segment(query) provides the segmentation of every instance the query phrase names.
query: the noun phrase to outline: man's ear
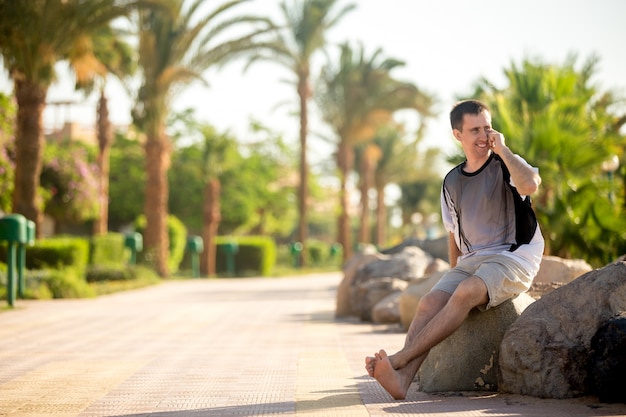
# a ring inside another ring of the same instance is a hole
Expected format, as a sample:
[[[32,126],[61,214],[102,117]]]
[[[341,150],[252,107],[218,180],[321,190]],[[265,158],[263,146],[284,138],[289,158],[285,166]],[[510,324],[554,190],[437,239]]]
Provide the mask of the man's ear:
[[[459,141],[461,141],[461,137],[462,133],[457,129],[453,129],[453,134],[455,138]]]

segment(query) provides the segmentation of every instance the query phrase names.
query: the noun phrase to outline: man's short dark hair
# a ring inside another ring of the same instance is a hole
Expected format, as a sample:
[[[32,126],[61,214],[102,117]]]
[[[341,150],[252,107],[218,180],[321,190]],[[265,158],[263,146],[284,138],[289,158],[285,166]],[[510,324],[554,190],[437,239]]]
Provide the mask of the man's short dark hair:
[[[487,105],[477,100],[473,100],[464,100],[456,103],[453,107],[450,113],[450,121],[452,129],[455,129],[461,131],[463,124],[463,119],[465,114],[477,115],[484,111],[490,112],[490,111]]]

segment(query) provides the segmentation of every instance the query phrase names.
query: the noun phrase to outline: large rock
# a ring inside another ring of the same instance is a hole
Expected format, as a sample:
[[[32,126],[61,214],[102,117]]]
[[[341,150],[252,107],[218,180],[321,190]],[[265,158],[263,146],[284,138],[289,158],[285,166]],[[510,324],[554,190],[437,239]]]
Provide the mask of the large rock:
[[[400,279],[407,281],[416,278],[422,277],[427,267],[432,263],[433,259],[430,255],[419,248],[415,247],[406,247],[401,252],[391,255],[382,255],[358,269],[353,280],[352,285],[357,286],[374,278],[383,278],[388,277]]]
[[[380,324],[388,324],[401,323],[407,331],[413,315],[417,307],[417,303],[422,296],[429,291],[442,275],[446,271],[450,268],[448,263],[440,259],[436,259],[427,266],[423,277],[409,280],[409,287],[400,293],[391,293],[373,307],[372,314],[372,322]]]
[[[403,290],[411,279],[423,276],[424,271],[433,263],[432,257],[418,247],[406,247],[399,253],[388,255],[377,253],[365,253],[354,257],[344,268],[344,278],[340,284],[337,292],[336,317],[356,315],[367,321],[371,320],[371,310],[378,301],[395,291]],[[403,286],[399,284],[389,285],[394,280],[400,280],[406,282]],[[371,281],[380,281],[378,284]]]
[[[423,239],[411,238],[404,241],[398,245],[381,251],[383,254],[392,254],[401,252],[404,248],[413,246],[421,248],[424,251],[429,254],[434,258],[439,258],[446,261],[449,261],[449,250],[448,237],[446,236],[436,239]]]
[[[368,247],[365,251],[357,253],[348,260],[343,269],[344,276],[337,289],[336,302],[336,306],[335,317],[345,317],[355,315],[355,313],[350,303],[350,290],[357,271],[364,266],[382,257],[378,252]]]
[[[395,324],[400,322],[400,316],[398,304],[398,299],[402,291],[397,291],[389,294],[375,304],[371,311],[372,322],[378,324]]]
[[[407,281],[401,279],[385,277],[383,278],[373,279],[351,288],[350,302],[353,310],[360,319],[364,321],[372,321],[372,311],[375,305],[389,295],[394,293],[398,293],[404,290],[409,285]]]
[[[432,349],[417,374],[420,390],[427,392],[458,391],[496,391],[498,386],[498,363],[500,344],[505,333],[511,324],[515,322],[524,310],[535,301],[527,294],[520,295],[484,312],[475,309],[471,311],[468,317],[456,332]]]
[[[570,283],[552,291],[531,305],[514,324],[510,326],[504,337],[500,350],[500,372],[499,389],[503,392],[527,395],[544,398],[569,398],[586,394],[587,362],[592,338],[602,324],[621,311],[626,311],[626,263],[619,262],[585,274]]]

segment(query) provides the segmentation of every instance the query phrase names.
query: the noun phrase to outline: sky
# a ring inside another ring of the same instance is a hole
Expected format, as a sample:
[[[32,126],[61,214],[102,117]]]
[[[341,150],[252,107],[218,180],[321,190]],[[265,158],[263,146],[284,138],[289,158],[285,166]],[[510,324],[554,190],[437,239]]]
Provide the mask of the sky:
[[[426,131],[425,146],[434,146],[449,151],[455,146],[448,122],[448,112],[458,97],[466,98],[476,80],[484,77],[500,87],[505,87],[504,69],[527,58],[538,59],[547,63],[562,64],[570,53],[577,53],[579,66],[594,53],[600,60],[594,82],[603,90],[615,90],[626,96],[626,0],[436,0],[351,0],[357,7],[328,33],[330,56],[338,57],[338,48],[332,46],[348,41],[355,46],[361,41],[369,55],[380,47],[384,56],[404,61],[405,65],[392,71],[392,76],[400,80],[412,82],[424,91],[436,97],[438,117],[430,122]],[[273,63],[263,63],[253,66],[244,73],[242,62],[233,62],[222,69],[206,72],[207,88],[196,82],[180,94],[173,105],[175,110],[194,108],[198,119],[216,126],[219,130],[232,132],[243,141],[251,135],[248,128],[250,120],[258,120],[297,146],[298,140],[297,98],[295,88],[284,81],[293,78],[288,71]],[[95,124],[95,96],[86,99],[73,91],[73,82],[66,71],[61,71],[61,80],[49,90],[48,101],[75,100],[81,104],[63,107],[48,106],[43,117],[46,129],[58,128],[67,120],[89,125]],[[127,124],[131,122],[130,111],[133,102],[117,82],[111,81],[108,87],[111,117],[114,124]],[[280,22],[279,0],[253,0],[240,7],[240,11],[270,16]],[[329,159],[331,148],[313,135],[309,140],[312,165]],[[323,132],[325,128],[313,105],[310,130]],[[417,118],[403,111],[398,118],[410,129],[416,128]],[[11,92],[12,85],[5,79],[0,82],[0,91]],[[318,54],[313,62],[316,69],[325,63],[324,55]]]

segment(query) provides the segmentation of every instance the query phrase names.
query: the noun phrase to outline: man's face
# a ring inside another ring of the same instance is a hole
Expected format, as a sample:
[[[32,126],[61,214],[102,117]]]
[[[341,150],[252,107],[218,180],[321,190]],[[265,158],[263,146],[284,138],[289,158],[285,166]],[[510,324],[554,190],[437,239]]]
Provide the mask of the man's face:
[[[453,133],[455,137],[461,144],[465,154],[468,159],[481,159],[489,156],[490,148],[488,138],[488,134],[491,129],[491,115],[486,110],[477,115],[469,114],[464,114],[462,130],[453,129]]]

